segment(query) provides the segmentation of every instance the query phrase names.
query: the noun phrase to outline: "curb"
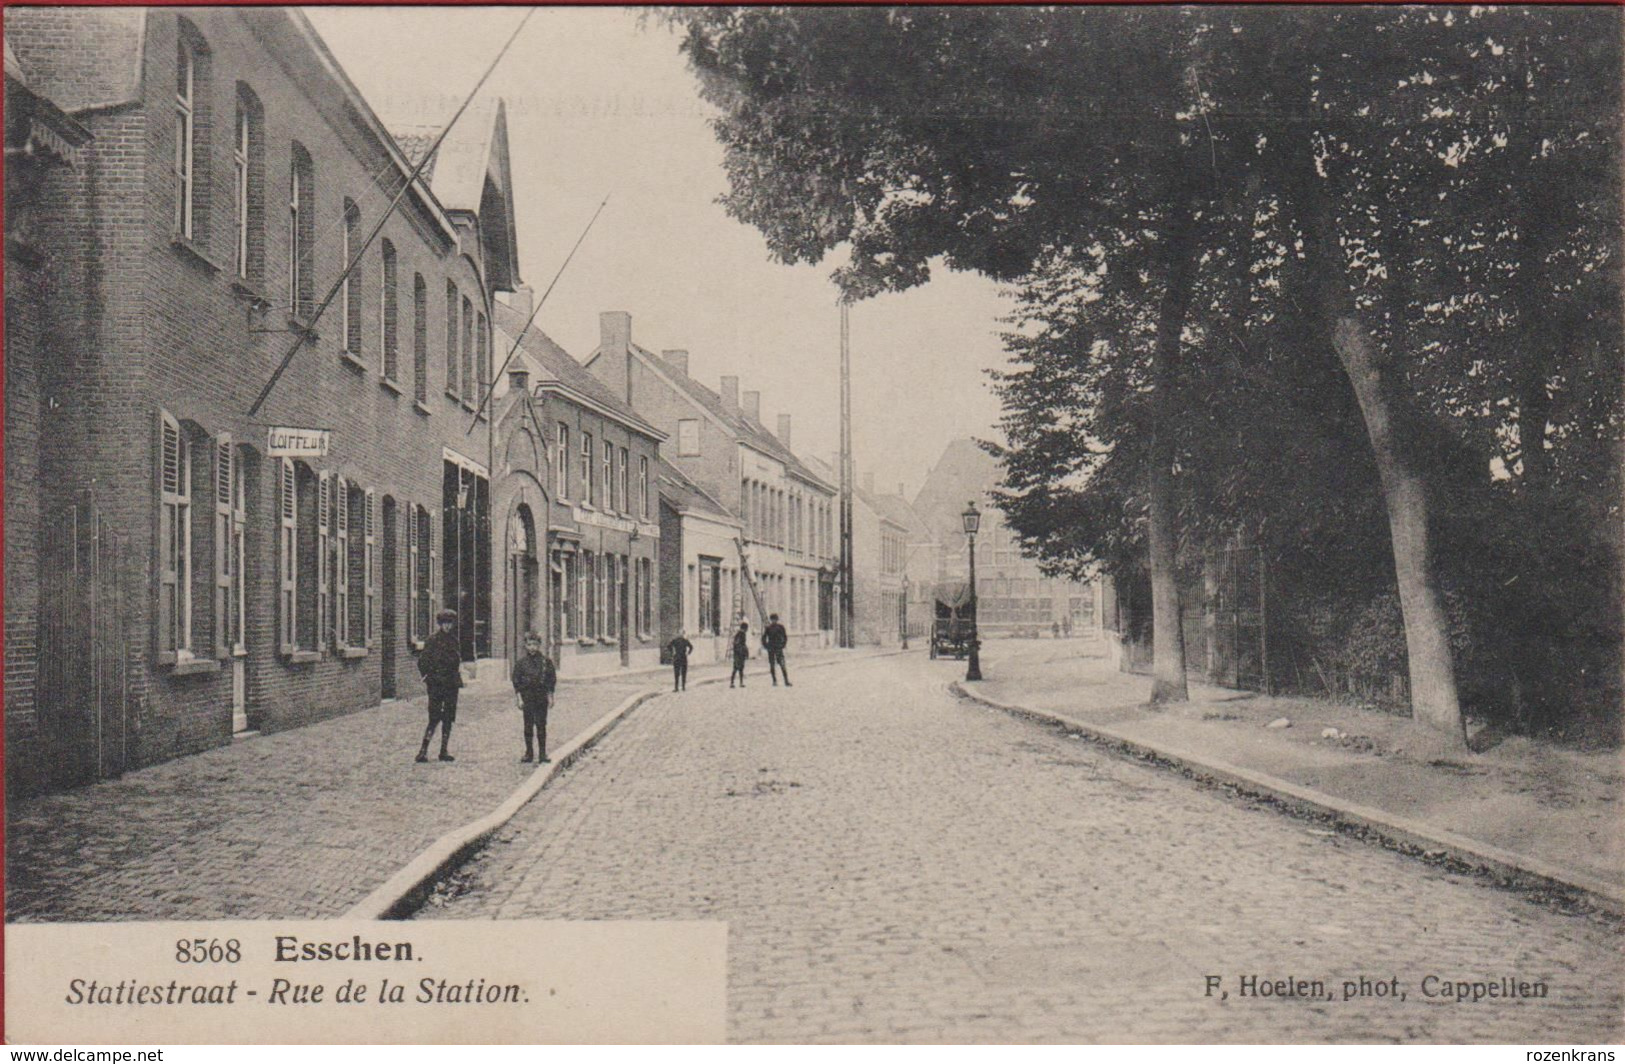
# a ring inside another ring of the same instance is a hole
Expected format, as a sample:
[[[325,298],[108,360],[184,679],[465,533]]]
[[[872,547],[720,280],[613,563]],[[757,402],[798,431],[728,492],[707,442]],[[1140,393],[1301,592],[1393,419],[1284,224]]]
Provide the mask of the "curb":
[[[1507,851],[1424,823],[1339,798],[1271,776],[1171,746],[1150,744],[1124,735],[1105,725],[1087,723],[1062,714],[999,701],[967,690],[962,680],[951,682],[949,690],[962,699],[1041,722],[1059,724],[1081,733],[1094,741],[1139,758],[1157,760],[1202,781],[1227,785],[1244,793],[1269,799],[1288,809],[1330,819],[1334,823],[1361,829],[1389,842],[1430,856],[1440,854],[1487,872],[1506,883],[1527,888],[1552,889],[1585,895],[1596,907],[1617,916],[1625,916],[1625,889],[1597,878],[1558,867],[1540,859]]]
[[[406,919],[420,907],[437,882],[470,857],[552,780],[636,708],[653,699],[672,693],[662,687],[633,695],[614,708],[557,751],[550,764],[539,768],[490,814],[446,833],[359,903],[343,914],[343,919],[369,921]],[[803,668],[817,668],[839,663],[885,657],[904,651],[892,651],[865,655],[860,658],[808,662]],[[718,685],[727,677],[697,679],[692,686]]]

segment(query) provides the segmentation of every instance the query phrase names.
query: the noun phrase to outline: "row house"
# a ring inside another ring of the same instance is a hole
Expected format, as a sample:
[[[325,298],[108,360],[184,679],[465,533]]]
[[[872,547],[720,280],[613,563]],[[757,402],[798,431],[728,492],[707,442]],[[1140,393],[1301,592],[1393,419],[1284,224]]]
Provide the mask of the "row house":
[[[660,570],[660,628],[666,643],[681,633],[694,645],[693,661],[716,662],[728,660],[731,628],[742,598],[738,545],[743,536],[743,525],[723,505],[664,458],[660,462],[659,486],[661,511]]]
[[[660,655],[659,597],[662,538],[659,446],[665,437],[539,329],[527,328],[533,309],[531,290],[526,288],[495,302],[496,334],[503,354],[519,343],[507,378],[496,387],[513,397],[497,433],[506,446],[499,465],[518,474],[513,490],[497,500],[501,541],[507,544],[500,643],[509,655],[529,630],[544,634],[563,675],[600,674],[622,668],[658,665]]]
[[[740,581],[728,610],[728,628],[735,619],[749,619],[759,630],[768,614],[779,613],[795,648],[832,646],[836,612],[836,576],[838,561],[836,490],[789,450],[790,419],[781,417],[777,436],[760,423],[760,393],[748,391],[741,406],[738,377],[723,377],[721,391],[714,392],[688,375],[688,352],[673,349],[657,356],[632,342],[630,316],[621,311],[602,314],[600,344],[587,361],[587,368],[669,438],[663,453],[670,463],[741,523],[741,536],[727,560],[738,565]]]
[[[479,415],[490,381],[492,293],[519,285],[504,115],[499,105],[470,116],[441,147],[434,167],[388,210],[415,166],[297,8],[138,9],[58,7],[8,10],[5,40],[28,77],[87,133],[78,166],[50,173],[29,190],[27,207],[51,221],[35,343],[7,347],[7,376],[36,382],[37,404],[6,416],[38,419],[29,464],[6,463],[8,620],[13,577],[39,586],[34,689],[7,689],[8,778],[27,789],[72,784],[421,691],[412,661],[442,603],[458,609],[463,656],[471,662],[492,653],[491,456],[497,446],[490,414]],[[12,524],[13,502],[38,487],[36,530]]]

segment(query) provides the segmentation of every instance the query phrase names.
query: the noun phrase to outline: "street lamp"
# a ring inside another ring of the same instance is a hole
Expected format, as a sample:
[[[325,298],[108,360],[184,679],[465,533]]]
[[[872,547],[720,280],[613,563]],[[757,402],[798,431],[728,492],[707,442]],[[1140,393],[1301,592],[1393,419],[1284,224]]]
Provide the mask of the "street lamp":
[[[982,681],[979,659],[979,635],[976,625],[977,609],[978,605],[977,601],[975,577],[975,536],[979,529],[980,513],[973,499],[967,509],[961,516],[964,530],[969,539],[969,596],[971,609],[972,627],[969,649],[969,663],[966,677],[967,681]]]
[[[901,616],[901,650],[909,650],[908,635],[908,613],[907,609],[909,592],[909,578],[906,572],[902,575]]]

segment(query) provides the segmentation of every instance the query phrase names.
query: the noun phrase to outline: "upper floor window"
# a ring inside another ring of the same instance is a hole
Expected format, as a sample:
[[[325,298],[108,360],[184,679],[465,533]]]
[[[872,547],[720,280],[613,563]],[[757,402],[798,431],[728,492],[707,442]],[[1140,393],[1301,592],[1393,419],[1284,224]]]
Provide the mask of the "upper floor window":
[[[460,301],[458,290],[454,282],[448,280],[446,286],[446,380],[445,391],[456,398],[459,394],[458,316]]]
[[[474,329],[474,316],[473,305],[466,295],[462,300],[462,387],[460,393],[466,404],[472,402],[475,396],[474,351],[473,337]]]
[[[581,447],[581,472],[580,481],[582,501],[590,506],[596,504],[593,462],[594,452],[593,436],[587,433],[583,433]]]
[[[649,460],[647,456],[640,456],[639,471],[639,486],[640,512],[642,519],[646,520],[650,517],[649,474]]]
[[[603,474],[602,478],[603,506],[606,511],[616,509],[614,469],[614,453],[616,448],[605,439],[603,447]]]
[[[204,39],[190,22],[182,19],[177,22],[177,55],[175,88],[174,157],[175,192],[174,227],[177,234],[189,241],[200,238],[202,216],[207,196],[207,175],[201,164],[207,160],[207,88],[208,54]]]
[[[233,145],[233,158],[236,276],[243,280],[258,280],[262,275],[264,248],[263,161],[263,112],[257,97],[246,85],[239,83],[237,90],[236,130]]]
[[[395,248],[388,239],[383,239],[380,246],[381,251],[380,337],[382,354],[382,373],[385,378],[392,381],[398,379],[398,319],[397,264]]]
[[[421,274],[415,274],[413,295],[414,303],[413,342],[414,374],[414,398],[421,403],[427,400],[427,290],[425,281]]]
[[[293,142],[291,149],[289,203],[289,281],[288,306],[295,316],[307,320],[311,317],[314,305],[314,169],[309,155],[299,143]]]
[[[628,479],[629,457],[627,449],[623,447],[619,450],[617,475],[618,501],[618,509],[623,513],[629,514],[631,510],[628,491]]]
[[[699,423],[697,419],[680,419],[678,423],[678,456],[696,456],[700,455],[699,436]]]
[[[568,476],[569,426],[561,421],[557,427],[557,444],[555,458],[555,493],[558,499],[563,500],[569,497]]]
[[[476,332],[477,354],[476,366],[478,381],[478,402],[483,405],[486,401],[491,376],[490,351],[490,339],[487,327],[487,320],[483,312],[476,315]]]
[[[341,315],[344,350],[358,357],[362,349],[361,303],[362,297],[362,276],[360,270],[351,267],[359,251],[361,241],[359,208],[347,198],[344,203],[343,224],[343,263],[348,272],[341,291]]]

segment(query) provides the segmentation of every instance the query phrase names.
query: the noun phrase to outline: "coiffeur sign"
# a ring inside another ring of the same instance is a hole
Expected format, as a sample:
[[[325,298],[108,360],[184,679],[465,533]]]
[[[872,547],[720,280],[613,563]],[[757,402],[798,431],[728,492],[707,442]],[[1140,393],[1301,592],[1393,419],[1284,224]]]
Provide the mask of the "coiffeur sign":
[[[293,427],[270,427],[268,431],[268,456],[273,457],[324,457],[330,452],[331,430]]]

